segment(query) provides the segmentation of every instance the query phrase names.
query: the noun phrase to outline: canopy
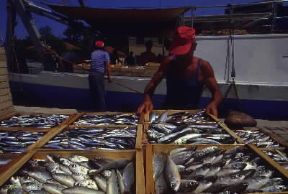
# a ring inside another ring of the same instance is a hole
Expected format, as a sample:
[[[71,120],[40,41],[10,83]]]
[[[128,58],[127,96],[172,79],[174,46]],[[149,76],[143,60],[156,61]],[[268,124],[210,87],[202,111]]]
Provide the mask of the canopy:
[[[69,18],[83,20],[100,31],[110,33],[124,33],[127,35],[156,34],[154,33],[161,34],[168,30],[174,30],[175,27],[180,18],[189,8],[176,8],[154,9],[106,9],[82,7],[74,7],[54,5],[49,5],[53,10],[66,16]]]

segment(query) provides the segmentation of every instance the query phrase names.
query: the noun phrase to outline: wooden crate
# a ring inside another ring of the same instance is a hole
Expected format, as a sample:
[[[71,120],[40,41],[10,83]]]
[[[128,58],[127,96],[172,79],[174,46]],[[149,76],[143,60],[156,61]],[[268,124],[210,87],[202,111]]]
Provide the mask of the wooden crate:
[[[185,147],[187,148],[197,146],[197,149],[200,149],[211,146],[215,146],[219,147],[223,149],[230,149],[236,146],[244,146],[257,156],[259,156],[267,166],[274,170],[288,183],[288,173],[278,164],[272,160],[255,146],[253,145],[200,145],[158,145],[154,144],[154,145],[151,144],[146,146],[146,158],[145,156],[146,164],[145,174],[146,176],[146,194],[155,194],[155,182],[153,178],[153,155],[159,153],[168,153],[172,150],[176,148],[180,148]],[[286,192],[280,192],[283,193],[288,193]]]
[[[211,121],[215,121],[222,129],[234,139],[235,139],[236,142],[240,144],[244,144],[244,141],[233,131],[228,127],[225,124],[225,123],[221,121],[221,120],[210,114],[207,115],[209,116]],[[147,136],[147,131],[151,125],[151,124],[149,121],[149,114],[146,114],[143,116],[145,121],[143,125],[143,136],[142,141],[144,145],[148,143],[149,143]],[[188,112],[192,114],[199,112],[199,110],[155,110],[155,113],[160,115],[161,114],[166,111],[168,111],[168,115],[170,115],[179,112],[184,112],[182,111]],[[148,117],[148,121],[147,119]]]
[[[9,166],[4,172],[0,174],[0,186],[4,185],[10,177],[11,177],[20,169],[24,166],[26,162],[32,159],[45,159],[48,153],[49,154],[53,154],[58,155],[64,157],[75,155],[79,155],[84,156],[90,158],[99,157],[107,159],[130,159],[135,161],[135,173],[136,191],[134,191],[138,194],[145,194],[145,183],[143,163],[143,156],[141,151],[134,150],[118,151],[97,150],[93,151],[52,151],[51,150],[47,151],[34,150],[34,151],[29,152]]]
[[[3,47],[0,47],[0,118],[7,115],[8,114],[14,113],[15,111],[12,100],[9,83],[8,72],[7,66],[6,59],[5,51]]]
[[[45,128],[27,127],[4,127],[0,126],[0,131],[4,130],[4,131],[8,130],[13,131],[19,131],[17,130],[26,131],[24,130],[31,131],[45,131],[45,132],[50,130],[55,129],[59,127],[65,127],[71,123],[74,122],[77,117],[77,114],[67,114],[68,116],[68,118],[63,121],[63,122],[58,125],[54,127],[49,128]],[[7,114],[7,115],[1,118],[0,117],[0,121],[6,120],[12,118],[10,117],[23,115],[25,114],[14,113],[10,113],[12,114]],[[32,113],[31,114],[28,113],[24,115],[30,114],[29,115],[39,115],[39,114],[44,116],[47,115],[47,116],[52,114]]]

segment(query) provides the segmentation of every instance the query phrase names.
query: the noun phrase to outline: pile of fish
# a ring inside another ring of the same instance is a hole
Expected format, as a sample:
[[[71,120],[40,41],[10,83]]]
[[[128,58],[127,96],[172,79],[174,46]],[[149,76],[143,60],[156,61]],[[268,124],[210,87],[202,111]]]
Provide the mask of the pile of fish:
[[[265,153],[275,161],[285,168],[286,169],[288,169],[288,158],[286,153],[288,152],[285,153],[280,150],[274,149],[276,150],[272,149],[274,150],[263,150]]]
[[[231,149],[225,150],[215,146],[210,146],[200,149],[196,149],[196,147],[184,148],[177,148],[169,152],[169,154],[161,153],[154,155],[153,164],[153,177],[155,181],[155,189],[157,194],[178,193],[194,194],[199,193],[205,193],[232,194],[254,192],[279,192],[288,190],[288,182],[278,175],[276,171],[270,169],[262,163],[260,158],[255,156],[248,150],[243,147],[238,146]]]
[[[0,121],[0,127],[25,127],[44,128],[50,128],[54,127],[58,125],[68,118],[70,116],[64,115],[55,115],[57,114],[49,115],[42,115],[39,114],[35,115],[26,115],[14,116],[9,119]]]
[[[114,114],[96,115],[83,115],[79,120],[74,123],[74,125],[79,126],[84,125],[88,126],[107,125],[135,125],[137,124],[139,119],[137,115],[133,114],[126,113],[124,114]]]
[[[20,131],[0,131],[0,153],[6,152],[15,153],[19,153],[24,152],[29,145],[33,144],[41,138],[44,134],[43,132],[38,132]]]
[[[157,116],[157,113],[153,112],[150,114],[150,123],[163,123],[163,122],[167,123],[176,124],[174,125],[185,123],[204,124],[212,124],[216,122],[212,121],[210,117],[206,114],[204,110],[201,110],[201,111],[194,113],[187,112],[183,111],[184,112],[178,112],[170,114],[168,113],[170,112],[166,111]]]
[[[183,124],[179,126],[167,123],[159,123],[157,124],[151,124],[150,128],[147,131],[147,135],[149,142],[154,144],[158,143],[165,144],[173,143],[176,144],[233,144],[235,141],[233,137],[229,135],[226,131],[218,126],[218,124],[209,125],[205,124],[206,125],[196,124],[198,125],[192,124]]]
[[[178,144],[233,144],[235,141],[233,137],[231,136],[214,121],[210,121],[208,116],[202,111],[197,113],[193,114],[185,112],[180,112],[169,115],[168,116],[168,112],[162,113],[157,119],[151,120],[152,122],[147,132],[147,136],[150,143],[155,143],[167,144],[171,143]]]
[[[33,160],[15,176],[10,179],[10,184],[7,184],[0,189],[1,194],[15,193],[19,194],[30,193],[44,194],[48,193],[59,194],[118,194],[131,193],[135,187],[134,164],[132,161],[121,159],[115,160],[94,158],[96,159],[89,159],[83,156],[76,155],[66,158],[53,155],[47,155],[47,160]]]
[[[238,130],[235,131],[238,136],[241,137],[245,144],[254,144],[258,147],[263,148],[277,148],[281,146],[278,143],[271,139],[272,138],[259,130],[260,129],[254,128],[250,128],[252,129]]]
[[[136,140],[136,127],[132,126],[133,127],[117,128],[85,128],[73,129],[65,131],[59,134],[51,140],[45,146],[46,148],[59,149],[73,149],[80,150],[100,148],[105,149],[134,149]]]

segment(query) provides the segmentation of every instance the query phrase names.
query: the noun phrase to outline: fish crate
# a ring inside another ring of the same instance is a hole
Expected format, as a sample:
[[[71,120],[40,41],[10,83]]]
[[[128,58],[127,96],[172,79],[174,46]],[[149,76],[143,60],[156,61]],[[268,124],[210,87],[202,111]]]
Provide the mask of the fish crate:
[[[70,126],[62,130],[60,130],[52,136],[46,139],[45,144],[41,144],[41,147],[37,148],[52,150],[84,150],[107,149],[123,150],[132,149],[142,149],[142,125],[139,124],[135,126],[130,125],[122,126],[107,126],[85,127],[84,128],[78,127]]]
[[[0,130],[0,153],[15,153],[13,154],[26,152],[33,149],[40,143],[44,140],[43,139],[49,132],[44,131],[37,129],[31,130],[10,130],[6,129],[8,130]]]
[[[282,139],[281,138],[281,137],[274,134],[273,133],[273,132],[263,128],[255,127],[245,127],[241,129],[236,129],[232,130],[236,135],[239,139],[241,139],[243,143],[248,144],[253,144],[260,148],[277,149],[279,149],[288,148],[288,143]]]
[[[79,113],[76,120],[70,125],[73,127],[82,127],[80,128],[87,127],[108,126],[119,126],[123,125],[124,126],[131,125],[135,125],[139,124],[143,122],[143,116],[138,116],[134,113],[128,112],[82,112],[84,113]]]
[[[74,120],[77,114],[50,114],[36,113],[26,114],[15,113],[11,114],[6,116],[7,117],[2,117],[0,121],[0,131],[3,130],[11,130],[34,131],[32,130],[39,131],[48,131],[55,128],[69,125],[70,123],[75,121]]]
[[[238,144],[236,143],[242,144],[243,142],[235,133],[223,124],[223,122],[212,115],[204,113],[205,112],[197,110],[187,111],[179,111],[173,110],[172,112],[166,111],[159,111],[160,115],[167,114],[162,117],[167,117],[166,122],[161,121],[157,122],[145,122],[143,129],[144,129],[143,136],[143,145],[148,143],[153,144]],[[192,117],[195,115],[196,119]],[[170,115],[176,115],[175,117]],[[186,117],[186,120],[182,119]]]
[[[281,166],[288,172],[288,154],[287,156],[288,151],[287,148],[282,148],[284,149],[260,149],[260,150],[274,161],[278,163]]]
[[[288,193],[288,173],[278,164],[261,151],[254,145],[243,145],[237,145],[146,145],[146,166],[145,170],[146,178],[146,194],[165,193],[219,193],[225,191],[223,193]],[[269,184],[277,184],[279,191],[275,192],[267,191],[273,188],[268,188]],[[264,188],[267,190],[263,192]]]
[[[74,187],[82,190],[82,193],[89,193],[96,190],[86,189],[89,188],[103,190],[107,187],[107,191],[102,193],[119,193],[114,190],[115,189],[123,191],[130,187],[130,193],[145,194],[145,181],[143,163],[143,153],[136,150],[114,151],[101,150],[93,151],[47,151],[35,150],[28,153],[22,157],[5,171],[0,174],[0,190],[3,190],[9,187],[15,178],[21,176],[21,177],[28,176],[32,177],[40,182],[36,188],[39,189],[43,187],[45,190],[54,189],[56,185],[63,185],[57,187],[57,190],[62,190],[68,186],[68,190],[62,191],[62,193],[71,193],[71,188]],[[22,181],[21,188],[29,188]],[[55,164],[61,166],[61,170],[57,167],[55,167]],[[121,187],[117,186],[120,182]]]

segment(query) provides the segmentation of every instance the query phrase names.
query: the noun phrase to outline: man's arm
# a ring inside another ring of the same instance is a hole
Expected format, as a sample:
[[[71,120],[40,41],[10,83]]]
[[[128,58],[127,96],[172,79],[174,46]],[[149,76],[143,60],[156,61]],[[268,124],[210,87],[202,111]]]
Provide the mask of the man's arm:
[[[204,78],[204,82],[210,91],[212,96],[211,100],[207,106],[206,108],[206,112],[218,117],[218,107],[223,99],[222,94],[219,88],[215,77],[214,72],[212,67],[207,61],[201,60],[201,69],[203,73]]]
[[[110,61],[106,62],[106,69],[105,67],[106,70],[107,78],[109,82],[112,82],[111,77],[111,71],[110,62],[108,62]]]
[[[146,113],[152,111],[153,109],[152,97],[156,88],[160,82],[163,78],[166,70],[167,65],[169,62],[169,58],[165,59],[156,72],[153,76],[152,78],[146,86],[144,92],[144,99],[143,101],[138,108],[137,113],[139,114],[143,112]]]

